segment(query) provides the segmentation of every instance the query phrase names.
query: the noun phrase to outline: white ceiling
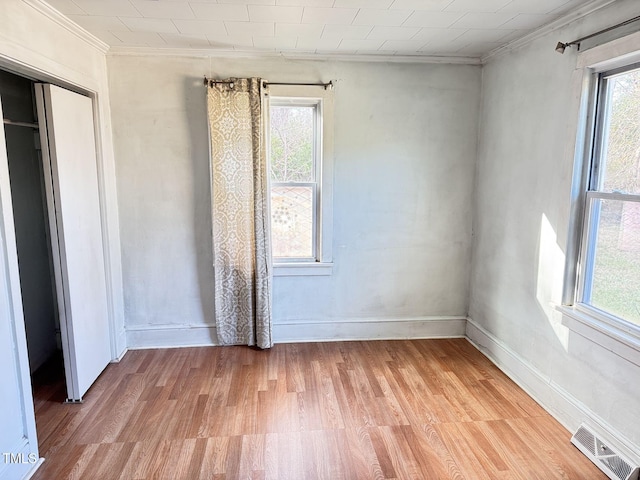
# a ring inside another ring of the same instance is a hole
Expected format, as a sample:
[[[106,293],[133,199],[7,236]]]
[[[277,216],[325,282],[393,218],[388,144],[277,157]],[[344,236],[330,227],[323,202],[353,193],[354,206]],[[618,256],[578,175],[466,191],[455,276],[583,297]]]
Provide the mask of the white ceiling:
[[[285,52],[292,54],[338,54],[452,56],[479,57],[552,21],[588,0],[50,0],[46,1],[82,27],[113,47],[143,47]]]

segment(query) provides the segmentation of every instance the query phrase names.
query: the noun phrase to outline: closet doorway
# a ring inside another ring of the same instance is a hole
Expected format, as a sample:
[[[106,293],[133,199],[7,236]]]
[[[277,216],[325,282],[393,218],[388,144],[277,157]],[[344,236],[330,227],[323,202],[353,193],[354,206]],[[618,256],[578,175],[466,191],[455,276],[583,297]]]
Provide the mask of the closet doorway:
[[[10,185],[0,185],[0,189],[10,187],[22,301],[31,374],[44,365],[50,373],[52,364],[64,370],[68,402],[81,402],[83,396],[111,359],[110,338],[98,181],[92,98],[53,85],[40,83],[5,71],[0,71],[0,110],[3,120],[5,142],[0,147],[6,151]]]

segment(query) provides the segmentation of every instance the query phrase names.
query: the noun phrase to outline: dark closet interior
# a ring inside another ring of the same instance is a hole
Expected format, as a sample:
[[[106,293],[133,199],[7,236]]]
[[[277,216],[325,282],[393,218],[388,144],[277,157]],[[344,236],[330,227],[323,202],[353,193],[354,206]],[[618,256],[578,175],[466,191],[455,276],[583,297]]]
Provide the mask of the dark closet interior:
[[[63,369],[60,350],[58,311],[55,289],[47,205],[37,117],[34,99],[34,88],[31,80],[0,70],[0,91],[11,189],[22,299],[30,367],[32,374],[44,365],[54,363]]]

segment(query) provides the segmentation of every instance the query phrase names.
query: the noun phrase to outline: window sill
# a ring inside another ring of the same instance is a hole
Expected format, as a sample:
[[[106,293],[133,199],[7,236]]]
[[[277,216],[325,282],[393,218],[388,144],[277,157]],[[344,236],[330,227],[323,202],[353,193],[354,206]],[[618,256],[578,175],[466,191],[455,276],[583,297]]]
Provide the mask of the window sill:
[[[631,325],[627,325],[584,305],[579,304],[575,306],[560,306],[556,308],[563,314],[562,324],[574,332],[590,340],[604,348],[634,364],[640,366],[640,329]]]
[[[333,263],[319,262],[302,262],[298,263],[279,263],[273,264],[273,277],[284,276],[330,276],[333,272]]]

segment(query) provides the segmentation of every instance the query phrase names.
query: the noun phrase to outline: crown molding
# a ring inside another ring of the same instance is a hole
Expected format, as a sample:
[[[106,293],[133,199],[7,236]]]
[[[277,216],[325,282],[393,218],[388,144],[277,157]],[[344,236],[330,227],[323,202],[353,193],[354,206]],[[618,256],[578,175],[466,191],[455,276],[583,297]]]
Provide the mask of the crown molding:
[[[304,55],[295,53],[294,54],[283,52],[282,56],[286,58],[305,60],[342,61],[355,62],[371,62],[394,63],[444,64],[469,65],[480,65],[481,61],[479,57],[461,56],[414,55],[395,55],[355,54],[308,54]]]
[[[578,8],[523,37],[495,49],[481,57],[424,55],[389,55],[325,53],[321,54],[290,52],[267,52],[244,50],[237,50],[177,48],[141,47],[111,47],[71,20],[43,0],[22,0],[22,1],[102,53],[115,56],[131,56],[142,55],[196,57],[265,59],[270,58],[285,58],[295,60],[336,61],[388,63],[452,64],[465,65],[482,65],[523,47],[538,39],[615,2],[617,0],[594,0]]]
[[[379,63],[409,63],[432,64],[448,64],[481,65],[480,58],[464,56],[388,55],[362,54],[358,55],[352,54],[329,53],[317,54],[312,53],[280,52],[274,51],[270,52],[246,50],[203,49],[187,48],[129,47],[111,47],[107,54],[111,56],[168,56],[210,58],[222,58],[271,59],[280,58],[293,60],[322,61],[374,62]]]
[[[26,4],[30,6],[86,43],[92,47],[100,51],[101,53],[106,54],[110,47],[105,43],[71,20],[49,4],[42,0],[21,0]]]
[[[575,9],[555,20],[539,28],[527,35],[495,49],[480,58],[483,65],[490,61],[501,57],[513,51],[521,48],[544,36],[553,32],[588,15],[609,5],[617,0],[595,0]]]

